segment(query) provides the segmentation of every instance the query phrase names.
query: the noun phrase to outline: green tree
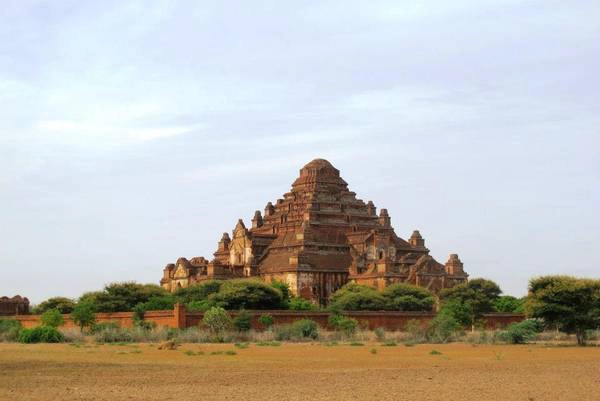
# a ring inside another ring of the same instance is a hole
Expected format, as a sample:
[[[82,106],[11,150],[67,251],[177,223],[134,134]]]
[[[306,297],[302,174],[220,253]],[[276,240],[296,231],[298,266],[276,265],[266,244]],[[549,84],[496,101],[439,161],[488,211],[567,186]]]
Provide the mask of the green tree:
[[[330,309],[340,311],[345,310],[349,311],[370,310],[385,310],[387,307],[387,299],[374,288],[354,283],[349,283],[336,291],[331,297],[330,302]]]
[[[448,289],[444,289],[439,293],[443,303],[450,301],[455,301],[461,304],[468,310],[469,322],[473,331],[478,320],[482,318],[483,314],[495,311],[494,305],[501,293],[499,286],[494,281],[479,278],[471,280],[467,282]]]
[[[44,312],[41,316],[41,320],[42,326],[56,328],[60,326],[65,322],[62,315],[58,309],[51,309]]]
[[[303,298],[297,297],[292,297],[288,304],[289,309],[292,310],[303,310],[308,311],[317,309],[317,306],[313,303]]]
[[[273,316],[269,314],[264,314],[259,316],[258,321],[264,328],[268,329],[273,325],[274,321]]]
[[[396,283],[385,288],[382,294],[387,300],[387,309],[402,311],[431,311],[435,303],[434,295],[431,292],[424,288],[403,283]]]
[[[226,310],[220,307],[213,307],[204,313],[203,322],[208,328],[216,337],[218,341],[223,341],[223,335],[232,325],[232,320]]]
[[[178,289],[173,295],[182,303],[186,305],[193,302],[204,301],[208,298],[209,295],[216,293],[220,290],[223,281],[217,280],[206,280],[199,284],[183,288]]]
[[[524,313],[524,300],[508,295],[504,295],[497,298],[494,303],[494,307],[497,312],[510,313]]]
[[[589,329],[596,329],[600,324],[600,280],[583,279],[567,276],[544,276],[530,280],[529,287],[529,295],[526,307],[528,313],[531,317],[543,319],[546,324],[555,326],[566,333],[575,333],[578,345],[585,345],[586,341],[585,331]]]
[[[236,279],[224,282],[221,286],[219,292],[209,296],[208,300],[224,306],[227,309],[275,309],[281,305],[282,299],[282,292],[261,281],[253,279]]]
[[[80,328],[82,333],[85,327],[91,327],[95,322],[95,304],[89,300],[82,300],[77,303],[71,314],[71,318],[75,324],[77,324]]]
[[[140,303],[144,303],[154,297],[158,297],[168,295],[167,291],[161,287],[153,284],[141,284],[133,282],[122,282],[118,283],[113,283],[106,285],[102,291],[92,292],[84,294],[80,297],[80,300],[87,300],[95,302],[97,312],[111,312],[132,311],[135,306]]]
[[[35,307],[33,312],[36,314],[42,314],[47,311],[51,309],[57,309],[62,314],[66,314],[71,313],[76,303],[71,299],[64,297],[52,297],[40,303],[40,304]]]
[[[243,309],[238,312],[237,316],[233,319],[233,326],[240,332],[245,332],[250,330],[251,328],[251,321],[252,317],[251,317],[250,313]]]

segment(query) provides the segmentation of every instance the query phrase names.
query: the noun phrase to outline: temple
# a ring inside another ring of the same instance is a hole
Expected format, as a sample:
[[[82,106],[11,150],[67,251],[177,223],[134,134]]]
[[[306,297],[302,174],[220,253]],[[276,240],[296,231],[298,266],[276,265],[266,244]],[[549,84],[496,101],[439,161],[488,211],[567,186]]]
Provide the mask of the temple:
[[[393,283],[404,282],[424,287],[434,292],[465,282],[468,277],[458,256],[452,253],[445,265],[438,262],[431,256],[419,231],[414,230],[407,241],[398,237],[394,231],[387,209],[381,209],[379,215],[372,201],[365,202],[356,198],[356,194],[348,189],[348,185],[340,176],[339,171],[326,160],[316,159],[304,166],[289,192],[273,204],[268,202],[263,213],[256,211],[248,228],[240,218],[230,235],[224,232],[211,262],[203,257],[179,258],[175,264],[168,264],[164,269],[161,285],[170,292],[211,279],[227,279],[249,277],[258,277],[267,282],[278,280],[288,284],[293,294],[320,304],[326,304],[331,294],[349,281],[382,289]]]

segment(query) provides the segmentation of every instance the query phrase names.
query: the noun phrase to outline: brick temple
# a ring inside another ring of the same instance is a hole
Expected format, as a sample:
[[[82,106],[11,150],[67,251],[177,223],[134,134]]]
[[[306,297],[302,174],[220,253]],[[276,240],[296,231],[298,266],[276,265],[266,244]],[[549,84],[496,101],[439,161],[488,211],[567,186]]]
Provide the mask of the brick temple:
[[[387,209],[381,209],[378,215],[374,202],[357,199],[356,194],[348,189],[348,185],[340,176],[340,172],[326,160],[316,159],[304,166],[289,192],[273,204],[268,202],[262,215],[257,209],[248,228],[240,218],[231,235],[223,233],[213,259],[209,261],[203,257],[179,258],[176,263],[166,265],[160,284],[170,292],[211,279],[227,279],[249,277],[258,277],[267,282],[274,280],[286,282],[294,294],[321,304],[326,304],[330,295],[346,283],[354,282],[382,289],[393,283],[404,282],[424,287],[434,292],[465,282],[468,277],[458,256],[452,253],[445,265],[438,262],[431,256],[419,231],[415,230],[407,240],[398,237],[394,231]]]

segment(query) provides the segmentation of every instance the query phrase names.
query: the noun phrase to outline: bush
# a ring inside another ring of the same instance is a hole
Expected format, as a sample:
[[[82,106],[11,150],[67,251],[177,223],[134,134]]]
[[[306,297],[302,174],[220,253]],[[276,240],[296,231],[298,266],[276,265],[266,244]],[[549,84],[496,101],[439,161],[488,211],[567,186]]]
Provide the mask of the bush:
[[[282,308],[287,309],[289,303],[292,298],[292,296],[289,285],[282,281],[274,280],[271,282],[271,286],[280,291],[282,295],[282,299],[281,306]]]
[[[96,342],[101,343],[112,343],[129,342],[133,342],[133,336],[130,330],[123,328],[118,327],[118,328],[107,327],[98,331],[94,334],[94,338]]]
[[[316,339],[318,336],[318,326],[316,322],[310,319],[304,318],[293,323],[291,327],[292,337],[296,339]]]
[[[423,327],[420,321],[413,319],[408,321],[404,329],[406,333],[406,340],[409,344],[420,343],[426,341],[426,331]]]
[[[332,296],[330,302],[330,308],[337,310],[357,311],[362,310],[385,310],[387,307],[387,299],[374,288],[353,283],[349,283],[335,292]]]
[[[268,314],[264,314],[259,316],[258,321],[264,328],[268,329],[272,326],[274,321],[273,316],[272,316]]]
[[[228,314],[223,308],[219,307],[213,307],[204,313],[203,322],[215,336],[218,341],[223,341],[223,336],[224,332],[230,328],[232,324],[231,318]]]
[[[61,314],[66,314],[71,313],[75,306],[75,302],[71,299],[64,297],[53,297],[44,301],[35,307],[33,311],[36,314],[42,314],[47,311],[53,309],[58,309]]]
[[[308,311],[317,309],[317,306],[308,300],[299,297],[295,297],[290,300],[288,304],[288,308],[291,310],[303,310]]]
[[[19,337],[22,327],[21,323],[17,320],[9,319],[0,319],[0,342],[5,342],[3,341],[10,342],[17,341]]]
[[[107,330],[113,330],[120,329],[120,325],[118,323],[114,322],[103,322],[101,323],[92,324],[91,327],[91,332],[92,334],[96,334],[102,331]]]
[[[229,280],[222,284],[218,293],[213,294],[209,296],[208,300],[216,302],[218,304],[222,304],[225,309],[276,309],[281,305],[283,297],[281,291],[261,281],[253,279],[236,279],[234,280]]]
[[[18,341],[22,343],[59,343],[64,341],[64,337],[62,333],[58,331],[55,327],[47,326],[40,326],[34,328],[21,330]]]
[[[374,333],[377,339],[377,340],[381,342],[385,340],[386,336],[386,333],[384,328],[382,327],[378,327],[374,329]]]
[[[153,296],[147,301],[143,303],[139,304],[144,311],[150,311],[171,310],[174,308],[174,305],[177,300],[175,296],[171,295],[163,295],[161,296]]]
[[[251,314],[244,310],[240,310],[238,314],[233,320],[233,326],[240,332],[246,332],[250,330],[251,328]]]
[[[83,332],[84,327],[89,327],[93,325],[95,321],[95,305],[89,300],[80,300],[74,308],[71,314],[71,318],[75,324],[76,324],[80,327],[80,331]]]
[[[335,329],[335,330],[340,332],[347,336],[351,336],[355,334],[358,325],[358,321],[356,319],[352,318],[339,314],[333,314],[328,318],[329,325]]]
[[[193,301],[187,304],[186,305],[186,309],[190,311],[195,311],[204,312],[208,310],[212,307],[214,306],[218,306],[220,305],[215,305],[215,303],[207,300],[202,300],[198,301]]]
[[[41,316],[41,322],[43,326],[56,328],[62,325],[64,322],[62,315],[58,309],[51,309],[44,312]]]
[[[541,324],[537,321],[532,319],[528,319],[521,322],[515,323],[510,324],[506,329],[506,330],[500,333],[500,340],[513,344],[524,344],[533,339],[534,339],[537,333],[541,332],[543,328]]]
[[[427,331],[427,337],[429,341],[436,343],[445,343],[452,339],[455,335],[461,331],[461,324],[448,313],[438,313],[438,315],[429,323]]]
[[[431,311],[435,303],[433,295],[431,292],[424,288],[403,283],[398,283],[386,287],[382,294],[387,300],[387,310],[410,311]]]
[[[178,289],[174,294],[175,298],[180,302],[184,304],[189,304],[193,302],[205,301],[209,295],[219,292],[220,289],[223,282],[218,280],[208,280],[202,282],[200,284]]]

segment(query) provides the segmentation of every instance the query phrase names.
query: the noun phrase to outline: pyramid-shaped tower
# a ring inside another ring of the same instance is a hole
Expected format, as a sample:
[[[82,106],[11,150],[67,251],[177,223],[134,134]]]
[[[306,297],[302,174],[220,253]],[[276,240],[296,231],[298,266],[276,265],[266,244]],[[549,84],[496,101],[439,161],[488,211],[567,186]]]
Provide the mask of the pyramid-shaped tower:
[[[324,304],[335,290],[350,281],[373,286],[379,289],[396,282],[406,282],[425,287],[435,292],[468,280],[457,255],[453,254],[446,266],[441,264],[431,257],[419,232],[415,230],[407,242],[395,234],[387,209],[381,209],[379,216],[372,201],[366,202],[356,198],[356,194],[348,189],[348,185],[341,177],[339,171],[324,159],[315,159],[302,168],[290,191],[274,203],[267,203],[263,214],[257,210],[254,215],[251,227],[247,228],[241,219],[237,222],[231,238],[225,232],[210,263],[203,258],[179,259],[177,265],[170,264],[165,267],[161,285],[171,291],[211,278],[221,279],[258,276],[268,282],[275,280],[286,282],[295,295]],[[191,266],[191,261],[201,262],[203,266]]]

